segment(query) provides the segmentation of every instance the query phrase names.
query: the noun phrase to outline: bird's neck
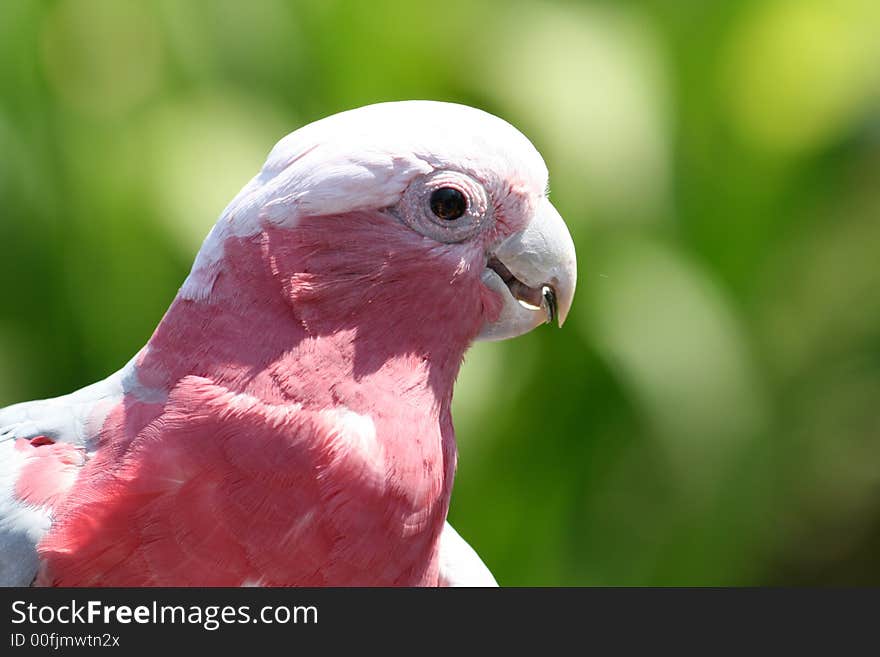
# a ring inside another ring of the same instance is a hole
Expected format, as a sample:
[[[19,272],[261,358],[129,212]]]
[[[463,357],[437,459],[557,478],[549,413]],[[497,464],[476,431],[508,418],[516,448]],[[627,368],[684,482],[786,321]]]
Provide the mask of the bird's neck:
[[[272,403],[300,403],[322,407],[343,405],[358,412],[374,411],[375,400],[390,395],[437,420],[448,414],[453,385],[465,351],[482,325],[487,300],[475,272],[443,250],[405,234],[386,220],[369,216],[306,218],[295,231],[268,228],[256,236],[229,239],[224,246],[224,263],[208,299],[200,302],[177,297],[137,362],[140,384],[153,389],[171,390],[185,375],[203,376],[234,391],[250,394]]]

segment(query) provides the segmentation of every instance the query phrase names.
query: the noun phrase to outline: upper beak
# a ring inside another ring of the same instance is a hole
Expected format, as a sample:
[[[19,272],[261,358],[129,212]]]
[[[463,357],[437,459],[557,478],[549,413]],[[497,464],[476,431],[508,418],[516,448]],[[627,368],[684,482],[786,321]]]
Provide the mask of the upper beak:
[[[572,304],[576,283],[576,254],[571,236],[562,218],[550,202],[544,197],[532,219],[524,230],[512,235],[496,246],[490,254],[482,279],[484,284],[503,297],[503,305],[499,317],[493,322],[486,322],[478,336],[477,340],[502,340],[523,334],[543,323],[551,323],[555,320],[561,328]]]

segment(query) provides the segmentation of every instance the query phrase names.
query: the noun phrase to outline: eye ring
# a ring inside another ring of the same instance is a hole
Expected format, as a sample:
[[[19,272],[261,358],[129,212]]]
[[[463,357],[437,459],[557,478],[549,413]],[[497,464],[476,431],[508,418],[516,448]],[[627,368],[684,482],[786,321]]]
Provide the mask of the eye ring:
[[[429,204],[432,212],[438,219],[445,221],[454,221],[460,218],[467,212],[468,206],[467,199],[461,191],[453,187],[439,187],[431,193]]]
[[[494,220],[494,208],[482,183],[466,173],[454,170],[440,169],[412,179],[402,195],[399,203],[391,208],[391,213],[415,231],[423,236],[445,244],[459,243],[469,239],[492,224]]]

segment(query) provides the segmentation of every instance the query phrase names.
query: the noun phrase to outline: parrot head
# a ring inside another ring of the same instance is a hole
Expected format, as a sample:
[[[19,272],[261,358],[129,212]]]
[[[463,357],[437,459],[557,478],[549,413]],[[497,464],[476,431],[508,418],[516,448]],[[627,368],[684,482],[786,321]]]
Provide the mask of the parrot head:
[[[499,340],[521,335],[546,322],[562,325],[571,307],[576,281],[575,247],[563,221],[547,197],[548,171],[533,144],[510,124],[486,112],[462,105],[429,101],[379,103],[343,112],[304,126],[278,142],[261,170],[229,204],[207,238],[179,295],[183,300],[208,301],[217,294],[217,281],[244,265],[232,244],[247,243],[260,253],[259,266],[271,272],[275,285],[309,335],[351,329],[362,336],[371,331],[411,352],[430,350],[430,342],[445,341],[465,346],[476,340]]]

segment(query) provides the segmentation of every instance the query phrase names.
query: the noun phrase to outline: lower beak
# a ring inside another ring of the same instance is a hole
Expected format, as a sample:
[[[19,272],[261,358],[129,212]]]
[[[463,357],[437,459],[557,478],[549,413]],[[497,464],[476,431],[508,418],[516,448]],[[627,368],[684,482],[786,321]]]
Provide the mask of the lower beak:
[[[576,283],[576,254],[571,236],[562,218],[546,197],[541,202],[534,216],[525,229],[512,235],[495,247],[489,258],[482,276],[483,284],[500,295],[503,301],[501,313],[497,319],[484,325],[477,340],[501,340],[521,335],[544,323],[558,322],[560,328],[565,320],[572,304]]]

